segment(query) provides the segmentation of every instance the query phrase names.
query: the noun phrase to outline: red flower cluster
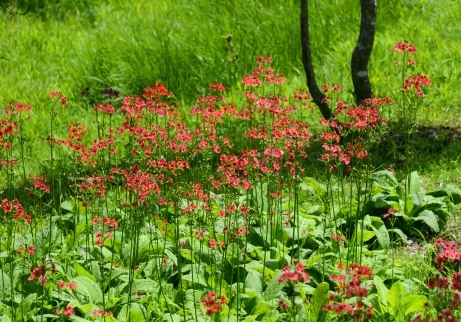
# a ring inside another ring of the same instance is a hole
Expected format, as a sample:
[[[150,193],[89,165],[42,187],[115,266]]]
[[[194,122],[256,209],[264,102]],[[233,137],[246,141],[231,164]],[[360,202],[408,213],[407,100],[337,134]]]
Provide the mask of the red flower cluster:
[[[290,271],[290,267],[289,266],[285,266],[279,279],[279,282],[283,283],[287,280],[292,281],[292,282],[299,281],[308,282],[309,280],[309,276],[305,271],[305,267],[303,263],[299,262],[296,266],[296,267],[294,271]]]
[[[45,286],[48,280],[48,276],[46,274],[49,270],[52,274],[56,273],[56,269],[55,265],[51,259],[47,260],[46,259],[42,259],[42,265],[36,267],[32,265],[30,270],[31,274],[28,278],[29,281],[32,281],[36,279],[39,281],[40,285]]]
[[[328,128],[321,134],[322,146],[325,152],[319,159],[319,161],[327,163],[331,170],[342,164],[347,166],[348,170],[352,169],[353,164],[352,162],[354,157],[358,160],[368,159],[368,152],[367,148],[372,142],[373,136],[369,135],[364,135],[364,132],[371,133],[380,126],[387,123],[381,117],[377,108],[384,104],[392,104],[392,100],[387,97],[385,98],[375,98],[366,100],[366,105],[352,106],[345,103],[338,99],[334,113],[334,117],[329,120],[321,119],[320,124]],[[340,142],[340,136],[349,137],[351,133],[358,134],[351,136],[354,140],[344,143]],[[370,138],[365,141],[365,137]]]
[[[369,266],[363,266],[353,263],[340,274],[333,274],[330,276],[330,280],[336,283],[335,292],[329,295],[329,303],[324,305],[323,310],[333,312],[338,315],[348,314],[356,320],[365,321],[371,321],[374,309],[373,306],[366,307],[363,300],[368,294],[368,287],[365,282],[365,279],[374,277]],[[338,269],[342,270],[342,264],[338,264]],[[354,301],[350,300],[355,297]]]
[[[0,204],[0,209],[2,209],[4,213],[5,214],[12,213],[13,215],[13,219],[17,221],[22,220],[27,223],[31,223],[32,219],[30,215],[26,213],[23,207],[20,203],[18,199],[13,199],[15,200],[10,201],[7,199],[3,199]]]
[[[113,234],[111,231],[107,231],[107,228],[113,228],[114,230],[118,228],[118,224],[115,218],[111,219],[107,217],[102,218],[96,217],[92,219],[92,224],[96,226],[97,225],[101,224],[102,226],[103,231],[99,231],[95,233],[96,243],[99,247],[105,246],[104,245],[104,240],[109,239],[113,238]]]
[[[398,43],[394,46],[393,51],[404,52],[410,53],[411,54],[416,53],[416,49],[414,45],[405,40],[406,41],[400,42]]]
[[[62,280],[58,282],[57,287],[62,290],[64,290],[68,289],[72,290],[72,291],[77,289],[78,287],[76,283],[72,282],[66,282]]]
[[[48,95],[52,98],[61,100],[60,101],[61,105],[65,106],[67,104],[67,100],[66,96],[63,95],[62,92],[56,91],[58,92],[52,92]]]
[[[203,306],[206,310],[206,315],[211,316],[214,314],[221,312],[222,308],[223,307],[221,306],[226,304],[226,300],[225,296],[221,296],[221,297],[218,302],[217,295],[215,292],[209,292],[202,298],[201,302]]]
[[[102,309],[96,309],[98,310],[94,310],[91,314],[92,317],[102,317],[109,316],[113,317],[113,313],[109,311],[107,312]]]
[[[49,194],[50,192],[50,186],[46,183],[47,181],[45,177],[43,176],[33,177],[29,176],[32,178],[33,182],[33,186],[39,191],[41,191]]]
[[[435,242],[437,249],[438,253],[435,259],[435,263],[440,267],[449,264],[457,264],[461,263],[461,252],[459,251],[459,247],[456,242],[450,241],[446,241],[441,238],[437,238]]]
[[[404,85],[402,89],[404,91],[406,91],[413,87],[415,89],[417,96],[421,98],[424,97],[424,93],[421,88],[423,86],[431,86],[432,84],[431,80],[426,76],[424,75],[414,75],[404,79]]]

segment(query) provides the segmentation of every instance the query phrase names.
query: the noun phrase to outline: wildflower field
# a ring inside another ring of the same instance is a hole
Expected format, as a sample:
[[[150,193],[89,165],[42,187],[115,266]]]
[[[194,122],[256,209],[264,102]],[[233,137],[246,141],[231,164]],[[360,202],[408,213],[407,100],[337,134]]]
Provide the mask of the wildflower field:
[[[82,1],[52,1],[44,8],[39,1],[13,2],[2,10],[2,31],[17,39],[7,38],[0,47],[2,59],[0,140],[0,321],[453,321],[461,321],[461,242],[458,224],[461,199],[458,157],[460,151],[459,136],[460,51],[451,53],[452,64],[424,35],[436,37],[440,22],[450,36],[457,29],[446,22],[461,15],[457,1],[445,1],[451,12],[425,1],[404,1],[397,6],[405,18],[407,13],[419,14],[431,9],[440,21],[426,27],[421,18],[409,18],[401,36],[379,30],[371,73],[376,72],[376,97],[357,107],[349,90],[342,46],[327,59],[338,66],[321,66],[317,72],[327,79],[321,88],[334,115],[329,121],[320,117],[299,71],[300,57],[299,44],[284,53],[299,33],[284,32],[275,42],[263,32],[255,43],[248,43],[265,24],[251,19],[255,11],[267,18],[272,32],[279,30],[274,21],[297,28],[298,2],[289,0],[284,7],[270,1],[248,2],[244,10],[242,0],[215,7],[204,1],[146,4],[107,0],[98,4]],[[218,58],[216,62],[191,48],[203,46],[201,32],[186,40],[202,27],[210,33],[219,17],[224,19],[214,36],[222,41],[208,50]],[[324,30],[326,25],[338,26],[345,17],[324,21],[320,15],[312,19],[318,31],[314,39],[328,43],[335,37]],[[159,42],[163,52],[150,63],[137,36],[148,34]],[[313,9],[339,16],[339,7],[351,10],[358,5],[350,0],[341,3],[313,1]],[[155,7],[160,29],[151,29],[135,18],[144,17]],[[98,33],[112,28],[124,31],[109,46]],[[76,34],[71,52],[61,49],[60,38],[68,33]],[[454,48],[458,33],[439,47]],[[391,4],[383,4],[382,13],[393,13]],[[191,31],[178,38],[174,30]],[[345,33],[357,30],[350,21]],[[18,50],[11,42],[30,46]],[[124,23],[109,24],[118,17]],[[419,34],[407,26],[420,27]],[[46,33],[50,38],[36,42]],[[189,30],[182,23],[193,22]],[[27,51],[38,55],[23,57]],[[434,62],[424,59],[434,54]]]

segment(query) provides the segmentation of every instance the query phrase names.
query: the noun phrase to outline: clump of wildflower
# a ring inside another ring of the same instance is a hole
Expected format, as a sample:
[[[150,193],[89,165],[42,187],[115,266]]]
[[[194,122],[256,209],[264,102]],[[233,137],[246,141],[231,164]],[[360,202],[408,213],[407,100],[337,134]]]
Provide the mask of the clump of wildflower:
[[[107,239],[112,239],[113,237],[113,232],[114,230],[118,228],[118,224],[116,220],[117,219],[107,217],[99,218],[100,217],[95,217],[92,221],[93,226],[97,226],[102,225],[101,230],[96,232],[95,234],[96,244],[100,247],[104,246],[104,241]],[[113,231],[108,231],[112,227]]]
[[[91,317],[89,318],[94,319],[100,317],[104,317],[108,316],[113,317],[113,313],[109,311],[105,311],[102,309],[96,309],[98,310],[94,310],[91,314]]]
[[[218,301],[217,296],[218,295],[214,292],[209,292],[202,298],[201,302],[206,311],[206,315],[211,316],[222,311],[222,306],[226,304],[226,298],[225,296],[221,296],[221,297]]]
[[[412,44],[406,40],[404,41],[399,42],[394,46],[393,51],[401,52],[405,52],[411,54],[416,53],[416,47]]]
[[[60,281],[59,281],[57,285],[58,289],[63,290],[71,290],[73,291],[77,289],[78,287],[76,283],[72,282],[67,282],[62,280]]]
[[[460,303],[461,299],[461,272],[459,271],[461,259],[460,246],[455,242],[451,241],[447,241],[441,238],[437,238],[435,244],[437,253],[434,262],[438,270],[438,275],[429,279],[427,283],[429,291],[429,297],[430,301],[424,314],[419,315],[412,321],[417,322],[428,321],[426,322],[439,321],[461,321]]]
[[[25,211],[18,199],[13,199],[15,200],[10,201],[7,199],[3,199],[0,204],[0,209],[2,209],[4,214],[12,213],[13,215],[13,219],[16,221],[22,220],[25,222],[30,224],[32,220],[31,216],[25,212]]]
[[[432,84],[431,80],[425,75],[413,75],[409,77],[404,79],[404,85],[402,89],[404,91],[406,91],[413,87],[418,97],[420,98],[424,97],[424,93],[421,88],[422,86],[427,87],[427,86],[431,86]]]
[[[373,316],[374,308],[373,306],[367,306],[363,300],[368,295],[368,291],[372,286],[369,280],[373,277],[371,269],[367,266],[362,266],[354,263],[349,265],[345,270],[340,262],[338,266],[339,274],[332,274],[329,279],[336,284],[334,292],[330,294],[328,303],[324,305],[323,310],[338,315],[346,315],[357,321],[371,321]]]
[[[289,266],[287,265],[283,268],[282,273],[279,279],[279,282],[283,283],[284,282],[288,280],[288,281],[297,282],[295,281],[308,282],[309,280],[309,276],[305,271],[305,267],[303,263],[299,262],[296,266],[294,270],[295,271],[291,271]]]
[[[51,92],[49,95],[50,97],[54,99],[58,99],[63,106],[67,105],[67,100],[66,96],[64,96],[62,92],[58,91],[54,92]]]
[[[56,273],[56,269],[55,265],[51,259],[42,259],[42,265],[38,266],[36,266],[32,265],[30,269],[31,274],[28,278],[29,281],[38,280],[40,284],[40,285],[44,286],[47,284],[48,278],[47,273],[48,271],[52,273],[52,274]]]
[[[61,310],[57,309],[54,310],[54,314],[63,316],[62,317],[62,318],[67,319],[71,317],[75,316],[74,308],[72,305],[68,305],[64,307]]]
[[[459,246],[456,242],[450,241],[446,241],[441,238],[435,239],[435,245],[437,250],[437,254],[434,261],[440,270],[449,268],[455,270],[460,268],[461,258],[461,254]]]

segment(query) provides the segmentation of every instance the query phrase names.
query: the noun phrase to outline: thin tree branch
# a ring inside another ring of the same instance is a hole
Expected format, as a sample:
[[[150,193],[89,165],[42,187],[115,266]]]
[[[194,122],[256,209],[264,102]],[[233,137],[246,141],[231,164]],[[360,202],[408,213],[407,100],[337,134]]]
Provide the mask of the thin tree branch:
[[[314,102],[319,108],[322,115],[325,119],[331,119],[331,111],[326,101],[326,97],[322,91],[319,88],[316,81],[312,62],[312,58],[310,46],[309,29],[308,0],[301,0],[300,26],[301,30],[302,58],[304,68],[306,75],[307,84],[310,93]]]
[[[361,0],[361,17],[360,32],[357,44],[351,58],[351,71],[357,105],[365,105],[365,100],[372,97],[372,89],[368,73],[368,66],[373,47],[376,28],[376,16],[377,4],[376,0]]]

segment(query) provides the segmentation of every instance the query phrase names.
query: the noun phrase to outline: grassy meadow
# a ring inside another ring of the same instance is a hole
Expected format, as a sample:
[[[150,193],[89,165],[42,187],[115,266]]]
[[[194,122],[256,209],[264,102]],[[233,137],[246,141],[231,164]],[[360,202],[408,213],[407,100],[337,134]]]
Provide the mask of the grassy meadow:
[[[461,241],[459,237],[461,80],[461,3],[456,0],[395,0],[378,2],[377,34],[369,71],[375,96],[368,107],[354,105],[350,75],[350,57],[357,40],[360,20],[360,1],[310,1],[311,46],[318,84],[323,84],[336,118],[322,121],[307,91],[302,63],[299,24],[299,1],[167,1],[13,0],[0,3],[0,104],[3,111],[0,121],[0,321],[461,321]]]

